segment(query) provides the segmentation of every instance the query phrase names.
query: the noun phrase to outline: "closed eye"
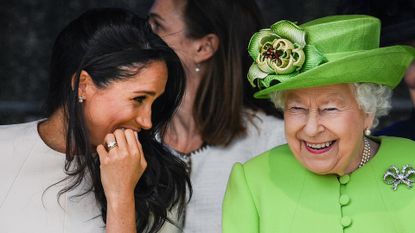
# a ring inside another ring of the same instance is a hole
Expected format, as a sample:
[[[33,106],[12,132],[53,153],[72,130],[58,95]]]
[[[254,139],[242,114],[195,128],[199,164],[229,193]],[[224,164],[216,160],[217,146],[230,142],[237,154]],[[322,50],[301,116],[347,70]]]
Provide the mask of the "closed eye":
[[[334,107],[331,107],[327,108],[322,109],[327,112],[333,112],[338,110],[338,109]]]
[[[297,110],[303,110],[304,108],[303,107],[293,106],[294,107],[290,107],[290,109]]]
[[[289,112],[294,113],[301,113],[306,111],[306,109],[302,107],[296,106],[291,106],[293,107],[289,107],[288,110]]]

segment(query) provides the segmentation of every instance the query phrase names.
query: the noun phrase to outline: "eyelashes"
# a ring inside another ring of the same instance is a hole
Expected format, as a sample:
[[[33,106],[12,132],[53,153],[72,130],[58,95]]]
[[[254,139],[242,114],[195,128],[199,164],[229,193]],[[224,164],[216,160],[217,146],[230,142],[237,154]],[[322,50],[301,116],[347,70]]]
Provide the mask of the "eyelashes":
[[[141,104],[145,101],[146,97],[147,96],[138,96],[134,98],[134,101],[138,103],[139,104]]]
[[[151,28],[154,33],[158,33],[159,32],[161,27],[160,23],[157,22],[157,20],[151,19],[150,18],[149,23]]]
[[[309,109],[303,107],[293,106],[288,108],[288,111],[292,113],[305,113],[309,112]],[[326,108],[318,109],[318,112],[323,113],[333,113],[339,111],[339,109],[335,107],[328,107]]]

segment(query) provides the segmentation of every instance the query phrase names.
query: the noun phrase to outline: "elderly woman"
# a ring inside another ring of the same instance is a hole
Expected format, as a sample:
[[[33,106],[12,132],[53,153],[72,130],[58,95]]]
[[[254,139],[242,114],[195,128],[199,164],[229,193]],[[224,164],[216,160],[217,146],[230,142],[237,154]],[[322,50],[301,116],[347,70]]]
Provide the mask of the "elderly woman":
[[[414,48],[402,46],[379,48],[380,21],[368,16],[334,16],[320,19],[298,26],[288,21],[277,22],[269,29],[261,30],[252,37],[248,51],[255,61],[248,75],[250,82],[261,90],[254,95],[260,98],[270,97],[274,103],[284,111],[286,136],[288,144],[274,148],[243,164],[237,164],[233,167],[223,205],[223,233],[252,233],[343,232],[409,233],[415,231],[415,223],[411,219],[415,206],[415,189],[411,189],[415,174],[414,161],[415,142],[406,139],[393,137],[370,137],[370,129],[376,126],[378,116],[386,115],[390,104],[391,89],[397,85],[415,54]]]

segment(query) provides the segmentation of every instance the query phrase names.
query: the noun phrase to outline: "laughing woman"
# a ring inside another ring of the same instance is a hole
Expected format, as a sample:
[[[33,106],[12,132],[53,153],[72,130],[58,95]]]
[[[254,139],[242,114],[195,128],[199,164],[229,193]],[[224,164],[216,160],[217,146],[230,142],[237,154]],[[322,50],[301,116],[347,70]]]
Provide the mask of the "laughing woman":
[[[255,62],[251,67],[248,77],[251,83],[260,89],[255,96],[261,98],[270,97],[277,107],[284,111],[286,136],[288,144],[274,148],[243,164],[235,164],[229,181],[223,205],[223,233],[297,233],[310,232],[335,233],[339,232],[358,233],[365,232],[388,233],[406,233],[415,232],[415,224],[412,218],[415,207],[415,191],[412,187],[415,177],[415,142],[403,138],[370,136],[370,129],[376,126],[378,117],[385,115],[390,107],[391,90],[399,83],[406,69],[415,56],[414,48],[406,46],[379,47],[380,21],[370,16],[334,16],[320,19],[298,26],[288,21],[277,22],[268,30],[262,30],[253,36],[249,46],[249,51]]]
[[[68,25],[58,36],[53,47],[49,77],[49,90],[47,102],[47,119],[28,123],[0,127],[0,143],[2,150],[0,157],[0,231],[9,233],[28,232],[58,233],[135,232],[157,232],[166,220],[167,211],[176,205],[180,213],[184,203],[189,178],[185,170],[185,164],[174,156],[156,140],[156,135],[163,135],[168,121],[180,102],[185,85],[183,69],[177,56],[158,36],[152,33],[145,20],[126,10],[105,8],[87,11]]]

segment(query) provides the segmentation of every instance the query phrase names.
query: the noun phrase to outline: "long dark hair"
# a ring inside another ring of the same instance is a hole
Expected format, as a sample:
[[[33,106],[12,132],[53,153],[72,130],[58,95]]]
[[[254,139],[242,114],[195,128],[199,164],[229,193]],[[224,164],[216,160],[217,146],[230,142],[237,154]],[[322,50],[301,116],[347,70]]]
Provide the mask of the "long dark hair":
[[[78,101],[78,88],[80,71],[85,70],[90,75],[96,86],[103,88],[115,80],[127,79],[135,74],[130,70],[138,70],[152,61],[162,61],[167,64],[168,72],[168,79],[164,93],[154,103],[152,109],[152,129],[139,132],[139,137],[147,162],[147,168],[139,181],[135,190],[136,223],[138,232],[157,232],[167,219],[167,211],[177,205],[180,214],[183,210],[186,199],[186,189],[191,190],[190,181],[183,162],[170,153],[155,137],[163,137],[166,127],[181,100],[185,87],[184,72],[178,57],[158,36],[152,33],[147,21],[126,10],[115,8],[90,9],[73,21],[59,34],[55,42],[51,58],[49,78],[50,84],[46,107],[47,117],[63,107],[65,113],[66,135],[66,153],[67,157],[65,167],[71,184],[60,191],[60,195],[77,187],[87,177],[92,180],[92,184],[84,194],[93,191],[102,209],[102,217],[105,223],[107,209],[105,196],[100,178],[99,159],[91,147],[87,130],[83,116],[82,106]],[[73,89],[71,80],[75,80]]]
[[[208,74],[202,80],[196,95],[193,114],[204,141],[213,145],[227,145],[236,137],[245,134],[245,126],[243,120],[243,107],[255,110],[262,110],[269,114],[278,115],[270,101],[254,99],[253,94],[254,90],[245,78],[252,61],[248,56],[247,47],[250,37],[263,26],[263,21],[257,5],[254,0],[183,0],[187,2],[184,7],[184,19],[186,26],[186,33],[189,38],[200,38],[210,33],[216,34],[219,38],[220,42],[218,49],[207,65]]]

